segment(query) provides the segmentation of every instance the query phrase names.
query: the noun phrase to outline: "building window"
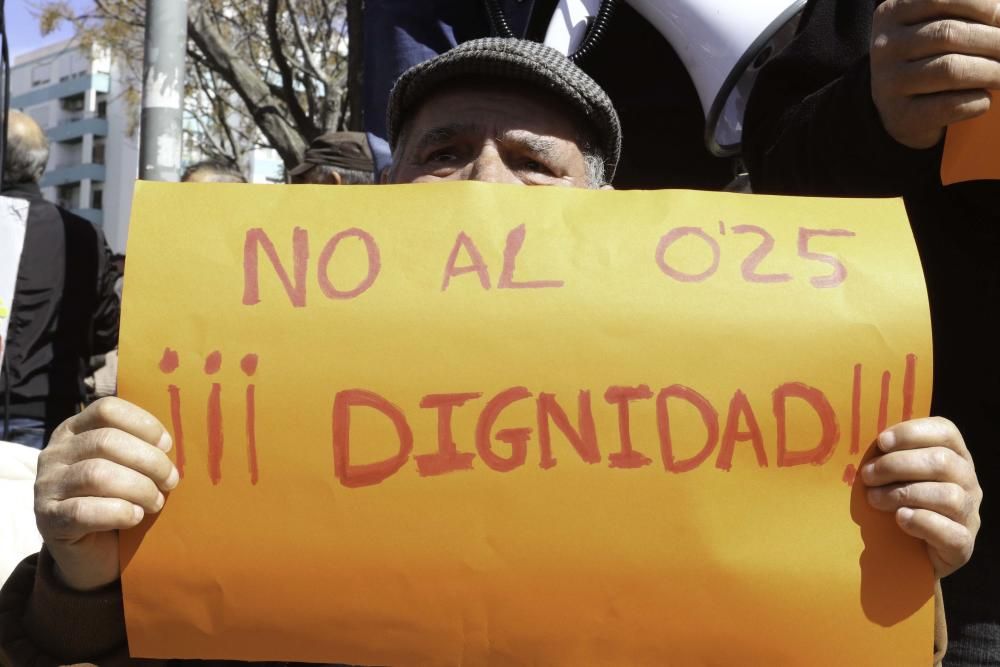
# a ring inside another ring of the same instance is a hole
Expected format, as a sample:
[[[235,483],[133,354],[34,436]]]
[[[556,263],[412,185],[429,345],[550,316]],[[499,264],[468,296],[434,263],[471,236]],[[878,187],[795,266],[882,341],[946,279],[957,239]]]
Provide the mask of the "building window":
[[[92,191],[92,197],[91,208],[99,210],[103,210],[103,187],[95,185]]]
[[[78,182],[71,184],[66,184],[58,186],[57,191],[57,201],[59,206],[63,208],[70,209],[78,208],[80,197],[80,186]]]
[[[105,139],[103,138],[95,138],[94,140],[92,158],[92,163],[101,165],[105,164]]]
[[[64,111],[73,112],[83,111],[85,104],[84,96],[82,93],[77,95],[66,97],[61,99],[61,106]]]
[[[61,98],[60,104],[63,114],[60,122],[72,122],[80,120],[84,118],[85,99],[83,94]]]
[[[107,119],[107,111],[108,105],[107,94],[103,93],[99,93],[97,97],[97,117],[103,119]]]
[[[32,68],[31,73],[31,79],[32,87],[36,87],[48,84],[51,78],[51,65],[46,63],[38,65]]]

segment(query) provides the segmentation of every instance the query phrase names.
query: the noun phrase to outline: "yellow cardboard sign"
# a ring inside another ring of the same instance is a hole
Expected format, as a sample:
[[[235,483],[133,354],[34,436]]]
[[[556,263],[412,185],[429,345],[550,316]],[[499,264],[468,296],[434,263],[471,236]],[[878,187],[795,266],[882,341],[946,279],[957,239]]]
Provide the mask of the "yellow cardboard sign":
[[[1000,110],[995,105],[991,110],[982,116],[955,124],[948,128],[943,157],[941,175],[943,184],[948,185],[959,182],[979,180],[1000,180]],[[1000,92],[994,92],[994,100],[1000,100]]]
[[[932,573],[923,546],[867,505],[854,473],[881,426],[927,413],[932,365],[928,308],[915,246],[900,202],[782,198],[682,191],[618,192],[460,184],[355,187],[138,184],[133,211],[121,348],[123,396],[153,411],[173,432],[183,479],[160,515],[121,539],[128,640],[133,656],[307,661],[375,665],[928,664],[932,651]]]

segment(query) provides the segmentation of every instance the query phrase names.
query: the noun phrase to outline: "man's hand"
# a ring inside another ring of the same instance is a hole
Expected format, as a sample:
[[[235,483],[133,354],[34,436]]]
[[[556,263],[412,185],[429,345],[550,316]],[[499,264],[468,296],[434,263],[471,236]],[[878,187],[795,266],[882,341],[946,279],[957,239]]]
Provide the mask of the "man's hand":
[[[983,496],[970,454],[958,429],[948,420],[934,417],[903,422],[886,430],[878,437],[878,448],[883,453],[862,467],[861,476],[866,485],[869,503],[876,509],[895,512],[896,521],[904,532],[925,542],[937,578],[947,576],[966,563],[972,555],[976,535],[980,526],[979,509]]]
[[[872,96],[886,131],[899,143],[914,149],[931,148],[941,140],[948,125],[984,114],[990,109],[991,100],[988,90],[1000,90],[1000,2],[996,0],[887,0],[876,8],[873,21],[871,57]]]
[[[134,405],[116,398],[104,398],[91,405],[81,413],[67,420],[56,429],[47,447],[39,456],[35,493],[35,511],[38,528],[55,562],[58,575],[70,587],[79,590],[90,590],[113,582],[119,577],[118,530],[136,526],[146,513],[157,513],[166,501],[163,493],[174,488],[179,480],[178,472],[166,454],[173,442],[164,427],[151,415]]]

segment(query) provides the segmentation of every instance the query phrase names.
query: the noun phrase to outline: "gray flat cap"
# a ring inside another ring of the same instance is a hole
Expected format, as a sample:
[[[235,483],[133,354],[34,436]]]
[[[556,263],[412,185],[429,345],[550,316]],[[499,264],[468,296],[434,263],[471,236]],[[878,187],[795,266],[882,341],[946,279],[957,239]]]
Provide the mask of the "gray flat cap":
[[[450,81],[469,78],[519,81],[548,92],[562,100],[594,129],[605,154],[606,177],[609,182],[614,174],[620,157],[622,138],[619,118],[608,96],[595,81],[561,53],[540,43],[508,38],[484,38],[463,43],[447,52],[410,68],[399,77],[390,95],[387,116],[387,124],[390,146],[395,150],[403,121],[432,92]]]

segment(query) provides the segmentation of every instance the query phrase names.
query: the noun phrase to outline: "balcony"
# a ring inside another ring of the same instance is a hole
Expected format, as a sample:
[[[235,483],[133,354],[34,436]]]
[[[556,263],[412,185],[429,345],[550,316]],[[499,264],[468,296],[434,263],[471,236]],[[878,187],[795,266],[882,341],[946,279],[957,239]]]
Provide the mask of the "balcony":
[[[107,136],[108,132],[108,121],[105,119],[93,117],[95,118],[84,118],[63,122],[56,126],[47,130],[46,135],[50,141],[59,142],[71,141],[80,139],[85,135]]]
[[[58,167],[45,173],[40,182],[40,186],[44,188],[62,185],[77,182],[88,179],[95,181],[104,181],[106,172],[105,166],[97,164],[79,164],[75,165]]]
[[[71,79],[41,88],[36,89],[24,94],[11,98],[11,106],[15,108],[24,108],[50,101],[84,93],[90,90],[95,90],[100,93],[108,93],[110,89],[110,75],[103,73]]]

